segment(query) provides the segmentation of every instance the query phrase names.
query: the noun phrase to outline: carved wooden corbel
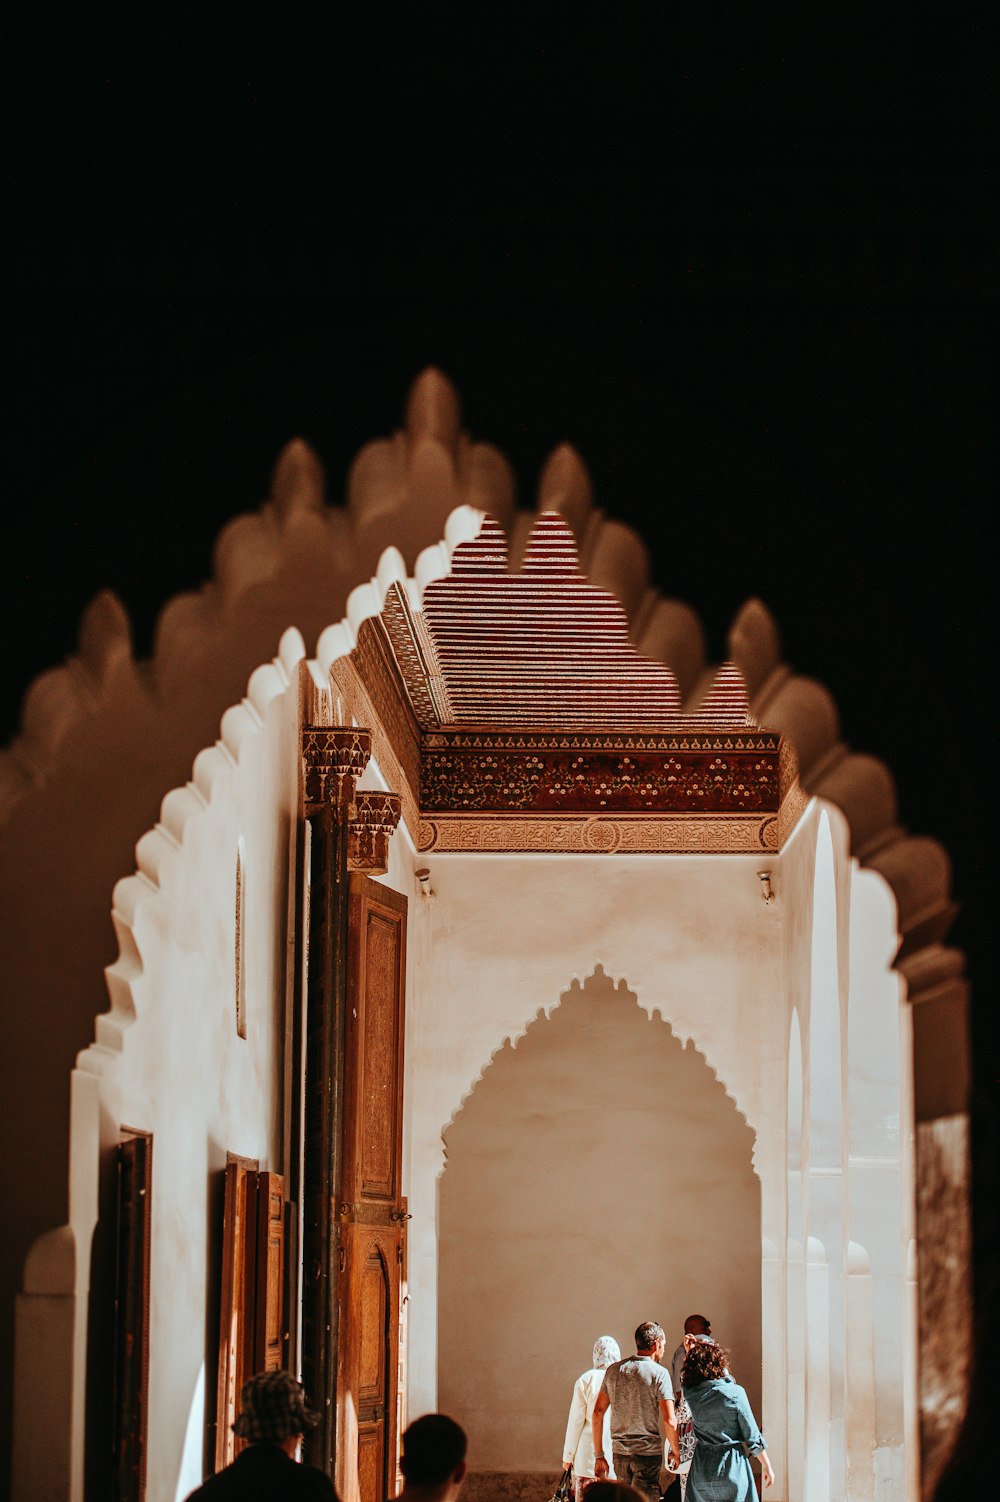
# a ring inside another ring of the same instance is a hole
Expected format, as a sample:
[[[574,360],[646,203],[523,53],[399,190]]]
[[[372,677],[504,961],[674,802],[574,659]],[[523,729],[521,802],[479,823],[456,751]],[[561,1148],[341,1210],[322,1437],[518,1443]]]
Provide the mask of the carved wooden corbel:
[[[355,782],[364,770],[371,755],[371,732],[358,727],[332,727],[306,725],[302,733],[302,753],[304,769],[304,812],[307,817],[328,807],[343,814],[353,802]]]
[[[376,791],[358,791],[355,797],[355,810],[350,824],[348,854],[349,870],[362,871],[370,875],[384,874],[388,870],[389,847],[391,838],[401,818],[401,797],[397,793]]]

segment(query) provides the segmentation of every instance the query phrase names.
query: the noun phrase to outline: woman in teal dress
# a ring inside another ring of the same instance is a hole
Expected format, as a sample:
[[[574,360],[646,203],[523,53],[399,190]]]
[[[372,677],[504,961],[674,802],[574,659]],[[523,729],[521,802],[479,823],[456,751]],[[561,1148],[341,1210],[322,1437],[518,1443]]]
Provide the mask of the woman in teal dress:
[[[687,1348],[682,1374],[683,1391],[691,1412],[696,1442],[686,1487],[686,1502],[753,1502],[757,1494],[749,1455],[756,1455],[760,1460],[764,1485],[771,1486],[774,1475],[762,1435],[753,1414],[745,1390],[729,1376],[728,1353],[713,1342],[692,1338]]]

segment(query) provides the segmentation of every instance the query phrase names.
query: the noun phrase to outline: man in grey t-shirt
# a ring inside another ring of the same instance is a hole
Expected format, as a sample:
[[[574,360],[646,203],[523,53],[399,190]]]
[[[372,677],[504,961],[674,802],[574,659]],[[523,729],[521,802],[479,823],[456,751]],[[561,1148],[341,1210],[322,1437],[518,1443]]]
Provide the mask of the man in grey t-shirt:
[[[608,1366],[593,1412],[592,1425],[595,1455],[595,1478],[607,1478],[609,1467],[603,1448],[603,1415],[610,1405],[610,1424],[615,1472],[619,1480],[635,1487],[656,1502],[660,1498],[659,1478],[663,1455],[661,1420],[675,1464],[679,1462],[671,1376],[668,1370],[659,1364],[665,1349],[666,1339],[663,1329],[654,1322],[643,1322],[635,1331],[636,1355]]]

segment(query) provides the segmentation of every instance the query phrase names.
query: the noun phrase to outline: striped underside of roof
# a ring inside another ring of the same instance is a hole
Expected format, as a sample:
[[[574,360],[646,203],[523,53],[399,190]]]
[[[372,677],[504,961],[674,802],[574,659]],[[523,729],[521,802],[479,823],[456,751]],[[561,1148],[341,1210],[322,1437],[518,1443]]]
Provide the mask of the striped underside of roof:
[[[580,572],[575,537],[557,513],[542,513],[527,543],[520,571],[510,572],[506,536],[493,518],[486,518],[477,537],[456,547],[450,574],[426,586],[414,633],[421,644],[420,661],[435,703],[453,725],[489,725],[494,727],[665,731],[701,725],[736,730],[750,725],[746,689],[738,669],[724,664],[696,712],[684,712],[677,680],[664,664],[641,656],[630,641],[627,613],[615,596],[594,586]]]

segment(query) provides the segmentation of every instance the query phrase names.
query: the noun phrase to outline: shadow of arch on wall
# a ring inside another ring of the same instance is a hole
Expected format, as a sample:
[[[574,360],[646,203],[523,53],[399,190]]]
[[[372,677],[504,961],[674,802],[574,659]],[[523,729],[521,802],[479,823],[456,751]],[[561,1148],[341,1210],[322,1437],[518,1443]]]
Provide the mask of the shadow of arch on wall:
[[[557,1472],[573,1383],[589,1365],[595,1338],[610,1333],[627,1354],[638,1322],[655,1318],[666,1328],[668,1361],[688,1313],[706,1313],[719,1340],[732,1349],[733,1370],[760,1413],[761,1335],[760,1185],[753,1168],[754,1133],[693,1043],[682,1043],[661,1015],[649,1016],[622,979],[617,984],[598,967],[582,984],[575,979],[548,1017],[541,1010],[522,1036],[499,1049],[444,1134],[446,1165],[439,1183],[438,1404],[466,1427],[474,1470]]]

